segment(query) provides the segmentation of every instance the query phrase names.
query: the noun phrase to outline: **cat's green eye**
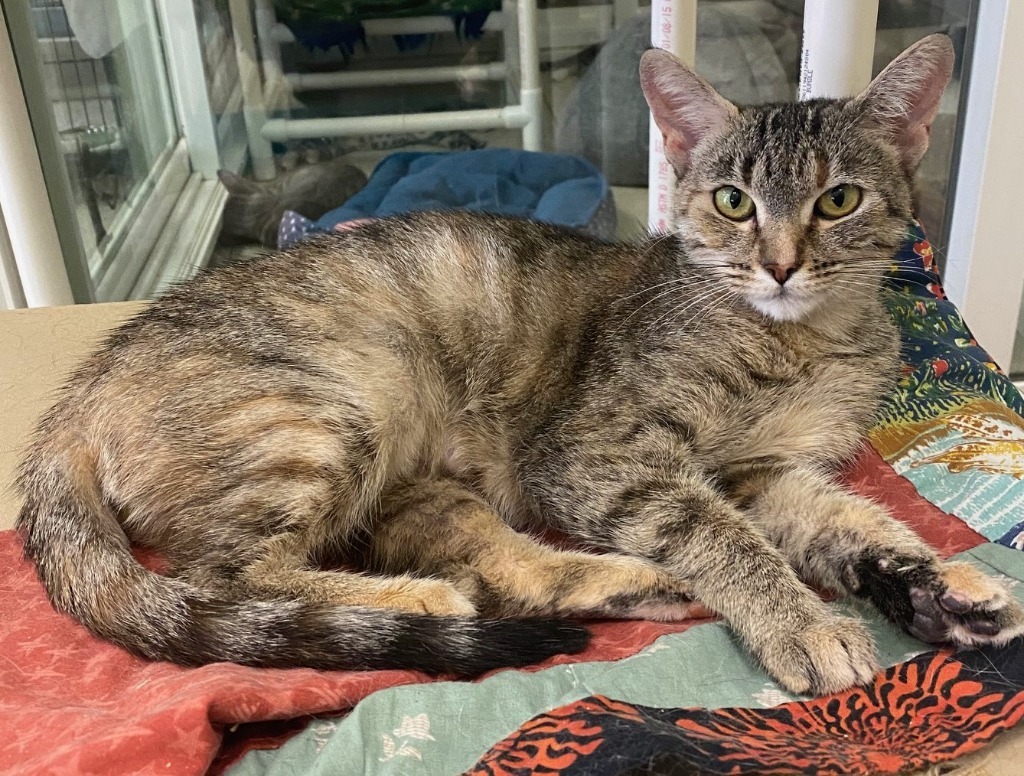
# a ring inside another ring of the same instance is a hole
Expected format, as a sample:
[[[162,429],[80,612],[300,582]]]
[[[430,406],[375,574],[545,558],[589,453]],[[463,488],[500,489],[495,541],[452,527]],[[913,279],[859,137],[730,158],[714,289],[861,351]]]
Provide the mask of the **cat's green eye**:
[[[753,201],[746,193],[733,186],[723,186],[714,192],[713,197],[716,208],[722,215],[732,220],[739,221],[747,220],[754,214],[755,208]]]
[[[853,212],[860,205],[862,193],[859,188],[850,184],[842,184],[831,189],[819,197],[815,204],[815,212],[821,217],[831,220],[839,219]]]

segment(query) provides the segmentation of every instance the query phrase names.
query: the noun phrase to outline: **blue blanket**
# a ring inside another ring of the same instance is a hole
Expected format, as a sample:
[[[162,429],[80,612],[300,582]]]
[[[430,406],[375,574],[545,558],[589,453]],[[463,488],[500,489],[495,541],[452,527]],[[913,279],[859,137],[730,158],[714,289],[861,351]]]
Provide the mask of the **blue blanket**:
[[[332,230],[344,222],[393,215],[412,211],[465,210],[526,218],[575,228],[605,237],[614,234],[614,209],[608,185],[601,173],[589,162],[570,155],[501,149],[484,149],[450,153],[399,152],[386,157],[375,169],[366,186],[341,207],[331,211],[312,224],[294,214],[286,213],[279,236],[280,247],[287,247],[311,232]]]

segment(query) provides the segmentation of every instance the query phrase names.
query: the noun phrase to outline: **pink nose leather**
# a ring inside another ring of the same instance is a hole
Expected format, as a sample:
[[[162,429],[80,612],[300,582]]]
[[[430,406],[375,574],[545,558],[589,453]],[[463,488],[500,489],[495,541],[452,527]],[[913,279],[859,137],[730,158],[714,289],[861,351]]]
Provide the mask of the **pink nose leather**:
[[[784,285],[788,280],[796,271],[796,267],[789,264],[774,264],[766,267],[780,285]]]

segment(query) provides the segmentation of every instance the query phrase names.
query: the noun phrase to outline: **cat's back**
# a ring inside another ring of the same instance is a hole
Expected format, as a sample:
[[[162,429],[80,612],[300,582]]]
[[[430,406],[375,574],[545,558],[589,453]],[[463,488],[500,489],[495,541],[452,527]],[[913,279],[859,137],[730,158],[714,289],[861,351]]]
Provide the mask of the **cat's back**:
[[[595,310],[603,309],[636,272],[638,249],[599,241],[564,228],[495,216],[454,212],[410,214],[367,222],[344,232],[327,234],[286,251],[209,271],[169,292],[115,332],[69,383],[70,404],[85,404],[145,393],[149,404],[173,404],[160,396],[173,389],[180,404],[192,392],[263,390],[277,380],[294,390],[310,391],[333,380],[357,358],[364,363],[443,361],[451,371],[469,376],[518,372],[532,377],[542,373],[550,356],[560,348],[570,348]]]
[[[166,318],[168,312],[189,310],[197,319],[179,318],[178,323],[207,322],[222,309],[243,306],[264,308],[293,299],[311,305],[332,304],[342,298],[349,300],[376,293],[393,300],[400,296],[407,307],[425,299],[428,293],[449,301],[491,298],[514,294],[520,288],[550,287],[552,283],[583,283],[596,287],[609,280],[623,280],[622,269],[633,263],[630,246],[601,241],[565,227],[493,215],[465,212],[424,212],[366,221],[341,231],[325,233],[291,249],[209,272],[165,295],[142,319]]]
[[[309,336],[322,335],[355,317],[388,318],[394,323],[413,313],[437,314],[461,308],[537,306],[543,298],[571,291],[574,298],[622,279],[622,268],[631,264],[628,247],[600,241],[558,226],[491,215],[461,212],[407,214],[365,222],[344,231],[327,233],[285,251],[210,270],[168,292],[111,336],[106,349],[115,350],[152,346],[154,340],[178,337],[215,337],[223,344],[250,342],[263,331],[282,329],[299,330]]]
[[[327,234],[282,253],[206,275],[157,302],[141,319],[141,328],[157,328],[240,348],[257,345],[262,353],[274,353],[282,337],[295,344],[331,341],[387,340],[415,347],[428,340],[442,343],[449,351],[474,356],[477,351],[513,347],[550,349],[550,336],[570,337],[595,310],[606,308],[639,275],[641,248],[600,241],[563,227],[484,214],[450,212],[409,214],[365,222],[346,231]]]

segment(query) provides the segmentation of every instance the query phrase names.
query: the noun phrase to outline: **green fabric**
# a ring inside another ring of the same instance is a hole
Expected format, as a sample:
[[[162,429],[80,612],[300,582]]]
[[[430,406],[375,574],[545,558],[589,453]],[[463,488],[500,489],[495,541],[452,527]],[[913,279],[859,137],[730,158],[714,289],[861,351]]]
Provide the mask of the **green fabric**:
[[[901,333],[904,372],[898,387],[888,396],[870,433],[871,444],[896,473],[910,481],[920,495],[948,514],[957,517],[988,540],[1024,550],[1024,412],[1024,398],[974,338],[956,307],[945,296],[934,264],[934,252],[919,223],[914,223],[888,274],[886,304]]]

